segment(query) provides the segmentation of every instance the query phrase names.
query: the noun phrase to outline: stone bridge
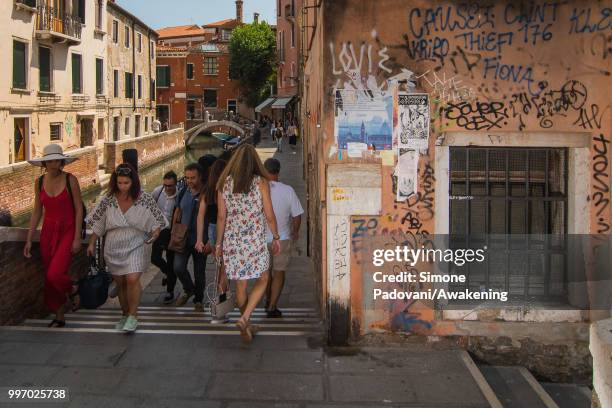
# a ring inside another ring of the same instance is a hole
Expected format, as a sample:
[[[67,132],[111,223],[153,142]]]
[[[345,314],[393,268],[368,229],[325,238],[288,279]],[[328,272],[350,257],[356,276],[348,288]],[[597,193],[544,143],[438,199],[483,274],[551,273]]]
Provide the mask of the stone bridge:
[[[199,123],[184,132],[185,144],[187,147],[194,141],[197,135],[205,131],[214,132],[221,132],[235,136],[245,136],[247,129],[241,125],[233,121],[225,120],[219,121],[212,121]]]

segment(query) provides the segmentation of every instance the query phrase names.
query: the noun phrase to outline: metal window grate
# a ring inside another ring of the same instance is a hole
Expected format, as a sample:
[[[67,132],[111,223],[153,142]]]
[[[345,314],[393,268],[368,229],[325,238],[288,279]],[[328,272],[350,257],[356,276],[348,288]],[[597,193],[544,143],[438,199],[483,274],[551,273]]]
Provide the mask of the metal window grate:
[[[453,289],[486,290],[490,289],[508,291],[510,298],[517,300],[538,301],[564,301],[567,291],[567,262],[565,237],[567,233],[567,164],[568,150],[563,148],[506,148],[454,147],[450,150],[450,242],[452,248],[488,248],[486,260],[482,263],[472,263],[459,267],[453,266],[453,272],[467,275],[467,282]]]

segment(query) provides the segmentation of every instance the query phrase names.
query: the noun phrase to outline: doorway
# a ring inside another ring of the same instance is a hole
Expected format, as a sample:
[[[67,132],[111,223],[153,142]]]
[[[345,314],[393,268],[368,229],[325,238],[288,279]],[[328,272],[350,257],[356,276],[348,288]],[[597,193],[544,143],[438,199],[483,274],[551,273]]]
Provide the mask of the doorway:
[[[237,101],[235,100],[228,100],[227,103],[227,111],[229,115],[229,112],[234,112],[232,113],[237,114]]]
[[[156,109],[157,113],[157,117],[160,122],[162,125],[166,124],[166,126],[169,126],[170,120],[169,106],[167,105],[157,105]]]
[[[14,118],[14,131],[13,142],[11,145],[11,152],[9,152],[9,163],[15,163],[22,162],[26,160],[28,155],[26,153],[28,143],[29,127],[28,118],[23,117],[19,118]]]
[[[82,118],[80,122],[80,146],[81,148],[93,145],[93,119],[88,119]]]

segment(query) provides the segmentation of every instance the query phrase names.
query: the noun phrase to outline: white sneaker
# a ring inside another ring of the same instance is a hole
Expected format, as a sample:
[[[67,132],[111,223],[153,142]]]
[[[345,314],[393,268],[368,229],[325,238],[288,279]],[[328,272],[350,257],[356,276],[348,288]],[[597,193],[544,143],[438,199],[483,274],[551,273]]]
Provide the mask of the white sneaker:
[[[115,329],[119,331],[122,331],[127,319],[127,316],[122,316],[118,323],[115,325]]]
[[[226,316],[225,316],[221,318],[212,318],[211,323],[212,324],[225,324],[229,322],[231,320]]]
[[[129,316],[128,316],[124,325],[122,329],[125,332],[134,332],[136,329],[138,325],[138,321],[136,317],[131,315]]]

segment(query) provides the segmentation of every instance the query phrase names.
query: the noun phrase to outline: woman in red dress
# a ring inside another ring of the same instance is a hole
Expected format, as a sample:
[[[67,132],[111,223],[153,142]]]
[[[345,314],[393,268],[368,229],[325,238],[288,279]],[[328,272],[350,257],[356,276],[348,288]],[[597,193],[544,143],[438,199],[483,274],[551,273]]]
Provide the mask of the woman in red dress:
[[[46,173],[35,181],[35,201],[28,234],[24,250],[24,256],[30,259],[33,235],[44,212],[43,224],[40,236],[40,251],[45,270],[44,300],[47,307],[57,315],[48,327],[65,327],[65,319],[64,315],[68,298],[72,301],[74,310],[76,306],[75,298],[77,290],[69,275],[69,270],[73,255],[81,249],[81,234],[83,214],[82,200],[78,181],[75,176],[63,171],[64,165],[77,159],[64,155],[61,146],[52,143],[44,148],[43,157],[28,161],[32,164],[46,169]]]

